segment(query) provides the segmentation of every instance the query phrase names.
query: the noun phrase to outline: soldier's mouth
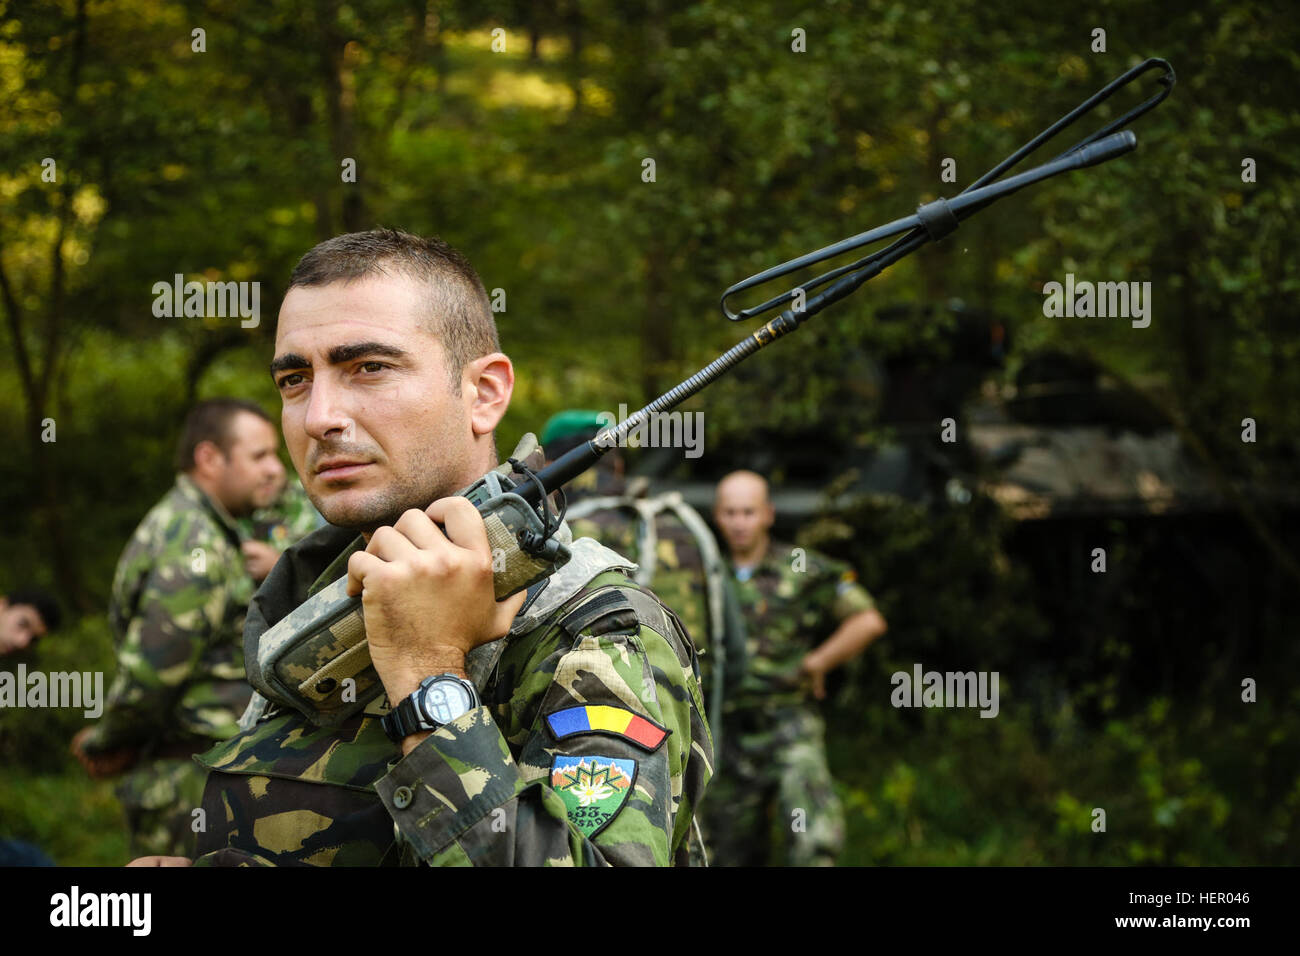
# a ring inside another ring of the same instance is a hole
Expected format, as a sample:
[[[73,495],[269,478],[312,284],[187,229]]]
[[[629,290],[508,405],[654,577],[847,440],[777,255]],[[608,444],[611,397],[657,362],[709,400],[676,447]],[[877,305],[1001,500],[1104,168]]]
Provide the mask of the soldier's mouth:
[[[328,462],[317,468],[317,477],[323,481],[345,480],[356,476],[364,469],[370,466],[370,462]]]

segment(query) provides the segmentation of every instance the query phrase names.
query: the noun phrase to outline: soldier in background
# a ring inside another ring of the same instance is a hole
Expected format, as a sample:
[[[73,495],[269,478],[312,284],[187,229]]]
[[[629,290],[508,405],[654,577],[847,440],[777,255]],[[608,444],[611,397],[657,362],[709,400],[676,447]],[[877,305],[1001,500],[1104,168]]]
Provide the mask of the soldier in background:
[[[32,665],[35,661],[35,650],[39,639],[58,629],[62,618],[58,604],[50,594],[40,590],[21,588],[0,596],[0,659],[0,669],[16,674],[20,665]],[[19,866],[54,866],[53,862],[44,851],[29,842],[0,837],[0,867]],[[0,733],[0,759],[6,759],[3,735]]]
[[[61,622],[61,614],[57,602],[48,594],[39,590],[17,589],[6,595],[0,595],[0,656],[22,653],[34,645],[37,639],[58,628]]]
[[[74,737],[73,752],[94,777],[103,778],[130,771],[116,790],[126,812],[132,855],[188,855],[194,846],[192,810],[199,807],[206,773],[191,757],[235,733],[252,691],[245,678],[242,637],[244,616],[255,586],[235,520],[271,503],[283,485],[285,470],[278,456],[279,433],[266,413],[253,403],[231,398],[202,401],[189,413],[178,448],[176,483],[137,527],[117,566],[108,616],[117,646],[118,668],[101,719]]]
[[[790,865],[833,865],[844,838],[843,813],[827,765],[824,724],[815,702],[825,697],[825,677],[831,670],[860,653],[888,627],[850,567],[816,552],[773,541],[768,536],[775,518],[765,479],[753,472],[739,471],[726,476],[717,486],[714,518],[730,550],[730,562],[747,628],[746,666],[738,682],[728,682],[722,714],[709,714],[714,724],[723,726],[720,769],[703,809],[714,863],[721,865],[765,865],[776,849],[779,863]],[[778,847],[771,847],[774,828],[781,833]]]
[[[646,479],[625,480],[625,460],[618,449],[609,450],[594,467],[566,485],[567,521],[575,538],[590,537],[639,563],[634,581],[652,589],[680,618],[699,652],[705,700],[710,713],[720,710],[723,681],[713,679],[724,667],[735,674],[742,661],[745,640],[742,614],[720,547],[705,520],[674,491],[651,495]],[[552,416],[545,425],[540,442],[550,462],[594,437],[606,421],[598,411],[569,409]],[[714,727],[715,754],[720,747],[719,730]]]
[[[270,504],[235,520],[242,539],[241,549],[251,576],[258,585],[264,580],[279,557],[289,546],[326,524],[323,517],[316,511],[297,477],[286,475],[281,489]]]

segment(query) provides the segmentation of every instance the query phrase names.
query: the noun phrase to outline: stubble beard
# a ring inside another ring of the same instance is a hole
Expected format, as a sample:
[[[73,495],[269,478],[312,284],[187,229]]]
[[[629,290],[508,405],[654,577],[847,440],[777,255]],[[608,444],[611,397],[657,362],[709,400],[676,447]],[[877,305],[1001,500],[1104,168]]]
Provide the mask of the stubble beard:
[[[261,506],[257,501],[255,488],[247,488],[226,479],[218,488],[215,495],[220,501],[221,505],[231,517],[237,519],[251,516]]]
[[[361,499],[348,504],[343,504],[309,492],[309,498],[328,523],[369,536],[380,527],[394,525],[405,511],[413,509],[423,511],[436,500],[454,494],[464,484],[457,481],[459,470],[453,461],[431,449],[426,449],[383,487],[375,489]]]

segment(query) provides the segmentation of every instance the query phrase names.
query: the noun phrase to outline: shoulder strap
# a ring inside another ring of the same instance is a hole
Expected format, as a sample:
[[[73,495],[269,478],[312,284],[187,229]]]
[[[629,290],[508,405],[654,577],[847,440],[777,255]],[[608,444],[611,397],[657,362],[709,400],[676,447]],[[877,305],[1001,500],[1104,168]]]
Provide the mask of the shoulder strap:
[[[475,648],[467,657],[467,672],[479,691],[483,692],[511,637],[528,632],[542,623],[580,592],[592,579],[609,570],[627,571],[635,568],[635,564],[592,539],[583,538],[572,542],[570,560],[553,574],[529,588],[527,597],[506,636]],[[585,599],[574,606],[587,606]],[[578,633],[586,624],[572,633]]]
[[[622,587],[612,585],[592,592],[569,609],[559,622],[560,628],[572,639],[576,639],[580,633],[590,627],[593,634],[603,634],[618,630],[635,628],[639,620]]]
[[[605,571],[616,569],[626,572],[635,569],[634,563],[590,538],[580,538],[572,543],[570,560],[553,574],[539,583],[535,592],[531,588],[525,604],[516,616],[509,633],[515,635],[527,632],[541,623],[582,590],[586,584]]]
[[[603,585],[581,596],[566,609],[557,624],[572,639],[576,640],[580,633],[590,628],[590,633],[597,635],[619,631],[635,630],[639,625],[646,625],[662,636],[672,645],[682,667],[688,669],[693,668],[694,647],[678,616],[652,594],[629,582]]]

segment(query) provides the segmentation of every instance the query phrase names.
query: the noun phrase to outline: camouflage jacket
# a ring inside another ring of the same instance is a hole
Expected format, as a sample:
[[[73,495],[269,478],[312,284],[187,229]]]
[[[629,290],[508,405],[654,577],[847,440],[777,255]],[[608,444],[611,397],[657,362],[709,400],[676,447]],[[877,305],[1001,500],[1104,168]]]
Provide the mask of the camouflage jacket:
[[[672,493],[645,497],[614,495],[582,499],[570,508],[570,515],[577,511],[581,516],[567,519],[575,535],[589,536],[621,554],[632,556],[640,566],[635,577],[677,612],[699,651],[702,681],[709,713],[721,713],[724,685],[736,687],[745,669],[745,625],[738,597],[721,550],[701,516],[682,501],[675,507],[665,506]],[[695,532],[676,510],[678,506],[694,517]],[[715,744],[719,744],[717,724],[713,725]],[[708,535],[707,541],[698,540],[697,534]]]
[[[798,548],[772,540],[763,559],[747,573],[736,575],[736,588],[746,621],[747,641],[746,668],[738,685],[727,693],[727,711],[801,703],[807,699],[800,668],[804,656],[831,635],[844,619],[875,606],[872,596],[856,581],[856,574],[849,566],[810,549]]]
[[[323,517],[315,509],[297,476],[290,476],[283,491],[273,503],[257,510],[250,516],[237,519],[236,524],[242,539],[263,541],[272,545],[282,552],[294,543],[325,524]]]
[[[538,624],[507,637],[500,658],[479,686],[483,705],[440,728],[404,757],[379,724],[389,706],[382,696],[335,728],[319,727],[294,710],[274,707],[247,730],[197,759],[211,769],[204,801],[208,829],[200,836],[198,865],[680,865],[690,863],[692,819],[712,771],[712,744],[701,700],[696,653],[673,614],[617,570],[602,572]],[[346,571],[346,560],[363,542],[338,528],[324,528],[290,549],[254,599],[267,627]],[[599,591],[606,600],[596,617],[568,618],[570,609]],[[255,655],[257,637],[251,618],[247,638]]]
[[[117,647],[117,669],[103,714],[84,747],[90,754],[134,745],[149,751],[176,745],[208,746],[202,742],[231,736],[253,691],[245,679],[241,637],[245,612],[254,589],[239,548],[240,537],[231,517],[183,474],[137,528],[117,564],[108,617]]]
[[[689,532],[670,511],[657,516],[656,525],[655,565],[646,584],[677,613],[702,658],[706,656],[711,635],[704,580],[705,571],[699,551]],[[575,537],[591,537],[613,550],[639,561],[641,550],[639,538],[640,518],[632,508],[600,509],[582,517],[567,520]]]

